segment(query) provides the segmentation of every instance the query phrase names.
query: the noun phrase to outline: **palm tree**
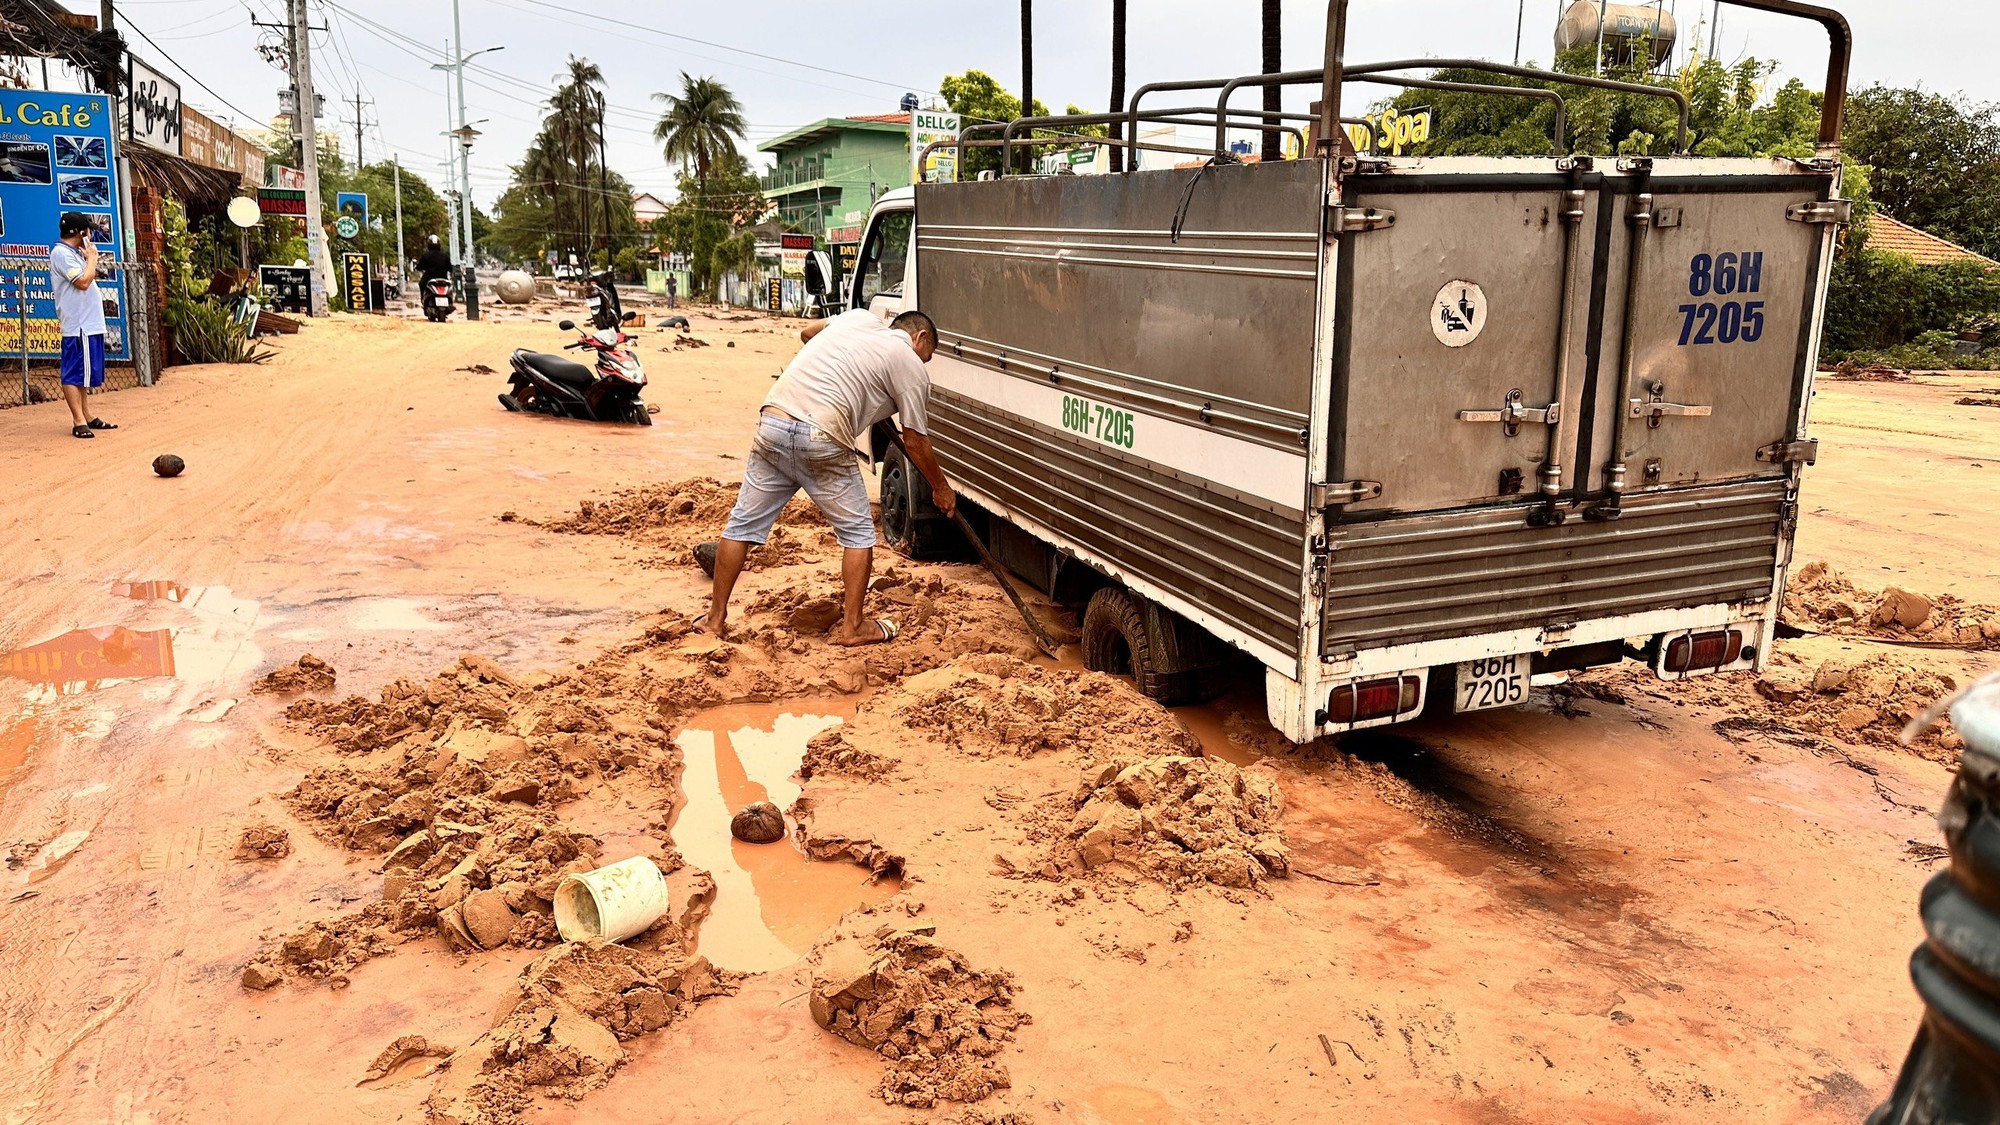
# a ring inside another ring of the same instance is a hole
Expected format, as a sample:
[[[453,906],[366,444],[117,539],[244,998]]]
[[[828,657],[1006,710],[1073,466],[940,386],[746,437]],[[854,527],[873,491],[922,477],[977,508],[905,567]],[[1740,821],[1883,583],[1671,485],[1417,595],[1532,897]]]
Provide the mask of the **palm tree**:
[[[1111,63],[1111,88],[1108,111],[1112,113],[1121,112],[1125,107],[1127,16],[1127,0],[1112,0]],[[1114,122],[1109,131],[1109,137],[1114,142],[1110,147],[1110,167],[1114,173],[1124,171],[1126,149],[1116,143],[1125,136],[1124,122]]]
[[[735,140],[745,138],[747,130],[740,101],[722,84],[710,77],[695,78],[683,71],[681,94],[654,93],[653,98],[666,106],[652,133],[662,144],[666,160],[692,168],[697,182],[706,184],[712,169],[728,154],[735,152]]]
[[[562,157],[579,205],[576,215],[585,241],[585,263],[589,262],[591,217],[590,172],[597,163],[600,181],[605,176],[600,162],[593,160],[592,151],[600,139],[606,102],[602,89],[603,75],[599,66],[571,55],[564,72],[556,77],[558,86],[548,102],[550,112],[545,122],[545,131],[555,143],[555,152]],[[607,200],[606,223],[608,232],[609,213]]]
[[[1034,116],[1034,100],[1032,96],[1033,64],[1033,31],[1032,0],[1020,0],[1021,26],[1022,78],[1022,93],[1021,98],[1022,116]]]
[[[1262,73],[1275,74],[1282,70],[1281,38],[1281,18],[1282,0],[1262,0]],[[1265,162],[1282,159],[1282,134],[1276,128],[1282,121],[1268,116],[1263,122],[1267,129],[1262,134],[1261,156]],[[1281,113],[1283,104],[1282,87],[1273,83],[1264,87],[1263,108],[1269,114]]]

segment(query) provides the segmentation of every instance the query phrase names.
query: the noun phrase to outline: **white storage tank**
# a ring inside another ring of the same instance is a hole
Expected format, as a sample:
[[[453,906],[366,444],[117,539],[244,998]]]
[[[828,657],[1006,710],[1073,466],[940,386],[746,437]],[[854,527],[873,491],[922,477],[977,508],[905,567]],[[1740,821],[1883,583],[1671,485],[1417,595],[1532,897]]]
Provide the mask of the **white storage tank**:
[[[1558,54],[1580,48],[1594,48],[1598,40],[1600,12],[1603,20],[1603,42],[1606,64],[1630,62],[1644,42],[1650,49],[1650,69],[1655,69],[1671,58],[1678,34],[1677,21],[1664,4],[1601,4],[1595,0],[1576,0],[1563,15],[1554,36]]]

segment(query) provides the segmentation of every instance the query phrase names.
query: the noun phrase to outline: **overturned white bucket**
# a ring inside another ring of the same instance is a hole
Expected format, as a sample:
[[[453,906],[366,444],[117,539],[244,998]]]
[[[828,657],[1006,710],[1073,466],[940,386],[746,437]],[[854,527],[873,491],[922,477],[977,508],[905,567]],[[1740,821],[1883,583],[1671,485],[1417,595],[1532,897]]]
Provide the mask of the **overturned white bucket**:
[[[643,933],[670,908],[668,887],[655,862],[642,856],[624,860],[584,873],[565,876],[556,887],[553,908],[556,926],[563,940],[575,941],[599,938],[616,942]]]

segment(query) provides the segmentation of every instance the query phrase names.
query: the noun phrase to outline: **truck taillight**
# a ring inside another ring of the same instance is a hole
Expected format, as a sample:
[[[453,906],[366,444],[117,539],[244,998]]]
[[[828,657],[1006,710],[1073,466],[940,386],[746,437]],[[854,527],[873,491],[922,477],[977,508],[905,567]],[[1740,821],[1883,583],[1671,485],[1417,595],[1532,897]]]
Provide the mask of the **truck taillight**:
[[[1743,632],[1736,630],[1720,630],[1675,637],[1668,645],[1662,663],[1664,670],[1672,675],[1693,671],[1718,668],[1737,662],[1743,652]]]
[[[1413,674],[1343,685],[1333,689],[1330,695],[1327,710],[1329,721],[1337,726],[1391,717],[1414,710],[1420,701],[1421,679]]]

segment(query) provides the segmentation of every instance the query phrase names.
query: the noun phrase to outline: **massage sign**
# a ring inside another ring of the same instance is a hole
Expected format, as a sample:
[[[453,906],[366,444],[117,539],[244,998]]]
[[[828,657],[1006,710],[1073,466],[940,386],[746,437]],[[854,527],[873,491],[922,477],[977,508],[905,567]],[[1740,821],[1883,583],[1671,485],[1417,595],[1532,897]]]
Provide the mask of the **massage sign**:
[[[21,280],[17,261],[26,261],[26,350],[31,358],[54,360],[61,354],[54,288],[47,265],[50,248],[57,240],[60,215],[67,210],[84,213],[93,225],[88,238],[97,247],[109,276],[100,277],[99,288],[105,302],[107,359],[129,361],[123,275],[112,267],[124,247],[112,104],[104,95],[0,89],[0,259],[10,260],[0,267],[0,355],[19,357],[22,349],[22,312],[17,297]]]

